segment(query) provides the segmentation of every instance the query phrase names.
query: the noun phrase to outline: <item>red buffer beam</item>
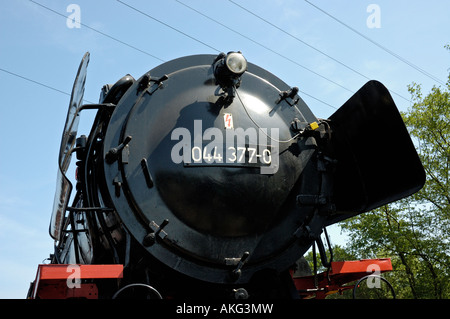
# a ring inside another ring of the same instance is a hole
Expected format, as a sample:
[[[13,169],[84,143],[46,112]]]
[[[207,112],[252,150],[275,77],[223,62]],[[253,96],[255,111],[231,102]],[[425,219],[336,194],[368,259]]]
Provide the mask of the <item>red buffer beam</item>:
[[[119,279],[123,277],[123,265],[116,264],[100,265],[61,264],[39,264],[35,281],[31,283],[30,289],[28,295],[28,299],[62,299],[75,298],[98,299],[98,288],[95,280],[104,279]]]

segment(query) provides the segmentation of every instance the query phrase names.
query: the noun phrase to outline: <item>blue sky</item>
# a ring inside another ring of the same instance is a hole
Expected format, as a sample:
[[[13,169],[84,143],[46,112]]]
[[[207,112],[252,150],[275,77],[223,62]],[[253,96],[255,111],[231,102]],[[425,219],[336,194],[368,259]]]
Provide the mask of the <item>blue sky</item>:
[[[390,90],[399,110],[406,111],[411,104],[407,86],[413,82],[421,83],[425,92],[446,82],[450,64],[449,53],[443,46],[450,43],[449,1],[441,0],[422,1],[340,0],[246,0],[213,0],[169,0],[165,1],[111,0],[90,1],[64,0],[2,0],[0,15],[0,163],[0,298],[25,298],[29,284],[35,277],[37,267],[53,250],[53,241],[47,234],[55,189],[58,152],[72,85],[81,58],[87,50],[91,55],[84,99],[97,102],[100,90],[105,83],[113,83],[127,73],[137,78],[162,62],[185,55],[226,52],[240,49],[249,61],[269,70],[290,85],[299,87],[305,100],[317,117],[327,118],[369,79],[379,80]],[[81,28],[70,28],[65,17],[76,11],[67,11],[69,4],[76,4],[80,10]],[[81,117],[79,134],[88,133],[93,115],[88,112]],[[339,229],[332,230],[332,242],[341,242]],[[388,49],[390,53],[371,42],[367,38]],[[379,26],[372,28],[367,18]]]

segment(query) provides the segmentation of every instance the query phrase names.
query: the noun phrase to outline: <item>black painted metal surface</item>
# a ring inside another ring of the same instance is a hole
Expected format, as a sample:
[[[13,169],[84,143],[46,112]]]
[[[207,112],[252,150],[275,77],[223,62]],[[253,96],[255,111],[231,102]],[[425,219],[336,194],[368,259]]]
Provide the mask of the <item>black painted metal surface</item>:
[[[79,261],[102,263],[124,263],[127,282],[153,283],[168,296],[187,296],[192,293],[183,286],[189,282],[200,294],[204,287],[229,294],[236,288],[250,289],[250,295],[267,296],[289,290],[288,271],[314,242],[321,243],[320,235],[326,226],[412,194],[422,188],[425,178],[424,171],[401,117],[387,89],[380,82],[370,81],[328,119],[317,119],[298,94],[298,88],[289,86],[271,73],[251,63],[243,74],[236,75],[229,81],[214,73],[215,55],[195,55],[172,60],[151,70],[136,80],[128,75],[101,90],[100,104],[83,107],[99,109],[90,136],[78,138],[77,146],[66,139],[77,130],[65,129],[61,153],[69,162],[71,153],[76,151],[78,169],[77,192],[72,207],[66,207],[71,189],[57,188],[57,199],[64,199],[51,223],[51,232],[57,242],[53,261],[59,263]],[[81,68],[82,83],[75,82],[76,91],[84,91],[85,61]],[[70,103],[67,122],[73,120],[73,111],[83,109]]]

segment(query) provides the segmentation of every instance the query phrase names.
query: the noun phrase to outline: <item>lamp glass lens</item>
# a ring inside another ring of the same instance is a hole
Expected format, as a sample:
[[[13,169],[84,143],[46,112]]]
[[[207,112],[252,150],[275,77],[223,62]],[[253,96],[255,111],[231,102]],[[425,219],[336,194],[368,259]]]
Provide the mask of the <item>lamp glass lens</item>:
[[[243,73],[247,68],[247,62],[243,55],[239,53],[231,53],[227,56],[226,61],[226,63],[229,70],[234,73],[239,74]]]

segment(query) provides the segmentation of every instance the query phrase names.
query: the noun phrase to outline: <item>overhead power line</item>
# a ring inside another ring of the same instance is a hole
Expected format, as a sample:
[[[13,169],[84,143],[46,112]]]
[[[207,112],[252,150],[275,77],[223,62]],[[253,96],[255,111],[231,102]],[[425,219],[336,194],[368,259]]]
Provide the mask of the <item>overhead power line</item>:
[[[278,30],[289,36],[299,42],[316,51],[337,63],[367,79],[370,80],[370,78],[360,72],[356,70],[344,63],[334,58],[328,54],[317,48],[313,46],[296,36],[291,33],[290,33],[278,26],[266,19],[258,15],[252,11],[239,4],[232,0],[227,0],[236,6],[247,12],[252,15],[266,23]]]
[[[22,79],[33,83],[52,90],[63,94],[69,96],[71,96],[71,94],[64,91],[58,89],[54,87],[47,85],[43,83],[29,78],[18,74],[7,70],[2,68],[0,68],[0,71],[4,72],[11,75]]]
[[[345,87],[338,83],[312,70],[292,59],[274,50],[255,40],[250,37],[245,35],[238,31],[233,29],[218,21],[205,14],[194,8],[178,0],[176,0],[177,2],[193,11],[214,22],[229,30],[254,43],[271,52],[308,71],[336,85],[350,92],[354,92],[346,87]],[[323,101],[309,94],[302,92],[306,95],[318,101],[331,107],[337,109],[330,104]]]
[[[285,56],[280,53],[273,50],[268,47],[237,31],[232,29],[229,27],[191,7],[177,0],[181,4],[197,13],[214,22],[226,28],[231,31],[236,33],[250,41],[261,46],[262,47],[295,64],[338,86],[350,92],[354,92],[353,91],[330,79],[312,70]],[[183,35],[216,51],[219,52],[221,51],[208,44],[178,29],[152,16],[147,13],[132,6],[120,0],[115,0],[118,2],[143,15]],[[332,108],[337,109],[334,106],[315,97],[311,95],[301,91],[304,94]]]
[[[323,13],[334,20],[360,36],[378,47],[399,60],[413,68],[434,81],[440,84],[445,85],[445,83],[438,78],[409,61],[396,53],[377,42],[371,39],[334,16],[316,5],[307,0],[303,0],[307,3]]]
[[[278,26],[266,19],[258,15],[252,11],[239,4],[232,0],[227,0],[230,2],[245,11],[257,18],[268,24],[278,30],[284,33],[299,42],[316,51],[344,67],[368,80],[372,79],[365,75],[346,64],[336,59],[328,54],[317,48],[313,46],[296,36],[290,33]],[[396,95],[409,102],[411,101],[402,95],[392,90],[388,90],[392,93]],[[181,1],[175,0],[179,3]]]
[[[213,21],[221,25],[229,30],[238,34],[250,41],[255,43],[270,51],[299,66],[350,92],[353,91],[328,78],[306,67],[291,59],[248,37],[207,16],[196,10],[180,2],[180,3]],[[161,24],[185,36],[210,48],[217,52],[220,52],[220,50],[166,23],[134,7],[122,1],[118,0],[116,1]],[[166,62],[165,60],[117,38],[83,23],[78,22],[84,27],[128,47],[145,54],[162,62]],[[69,17],[59,12],[33,0],[28,0],[31,2],[57,15],[66,19]],[[299,91],[307,96],[336,110],[336,107],[304,91]],[[57,91],[59,90],[28,78],[23,77],[24,79],[35,83],[53,90]],[[9,73],[18,77],[22,77],[22,76],[2,69],[2,71]],[[60,91],[60,93],[71,95],[66,92]]]
[[[108,38],[133,49],[149,56],[162,62],[166,62],[166,61],[148,52],[138,48],[128,43],[110,35],[96,29],[78,21],[82,26],[87,28]],[[33,0],[28,0],[31,2],[55,14],[65,18],[67,19],[69,17],[56,11],[48,7]]]
[[[118,0],[115,0],[118,2],[141,14],[165,26],[189,38],[193,40],[210,48],[211,49],[220,53],[220,50],[192,36],[158,19],[128,4],[122,1]]]
[[[1,68],[0,67],[0,71],[16,77],[27,81],[38,85],[54,91],[65,95],[70,97],[71,95],[70,93],[66,92],[49,85],[43,83],[24,76],[8,70]],[[82,101],[92,104],[94,104],[95,103],[85,99]]]

